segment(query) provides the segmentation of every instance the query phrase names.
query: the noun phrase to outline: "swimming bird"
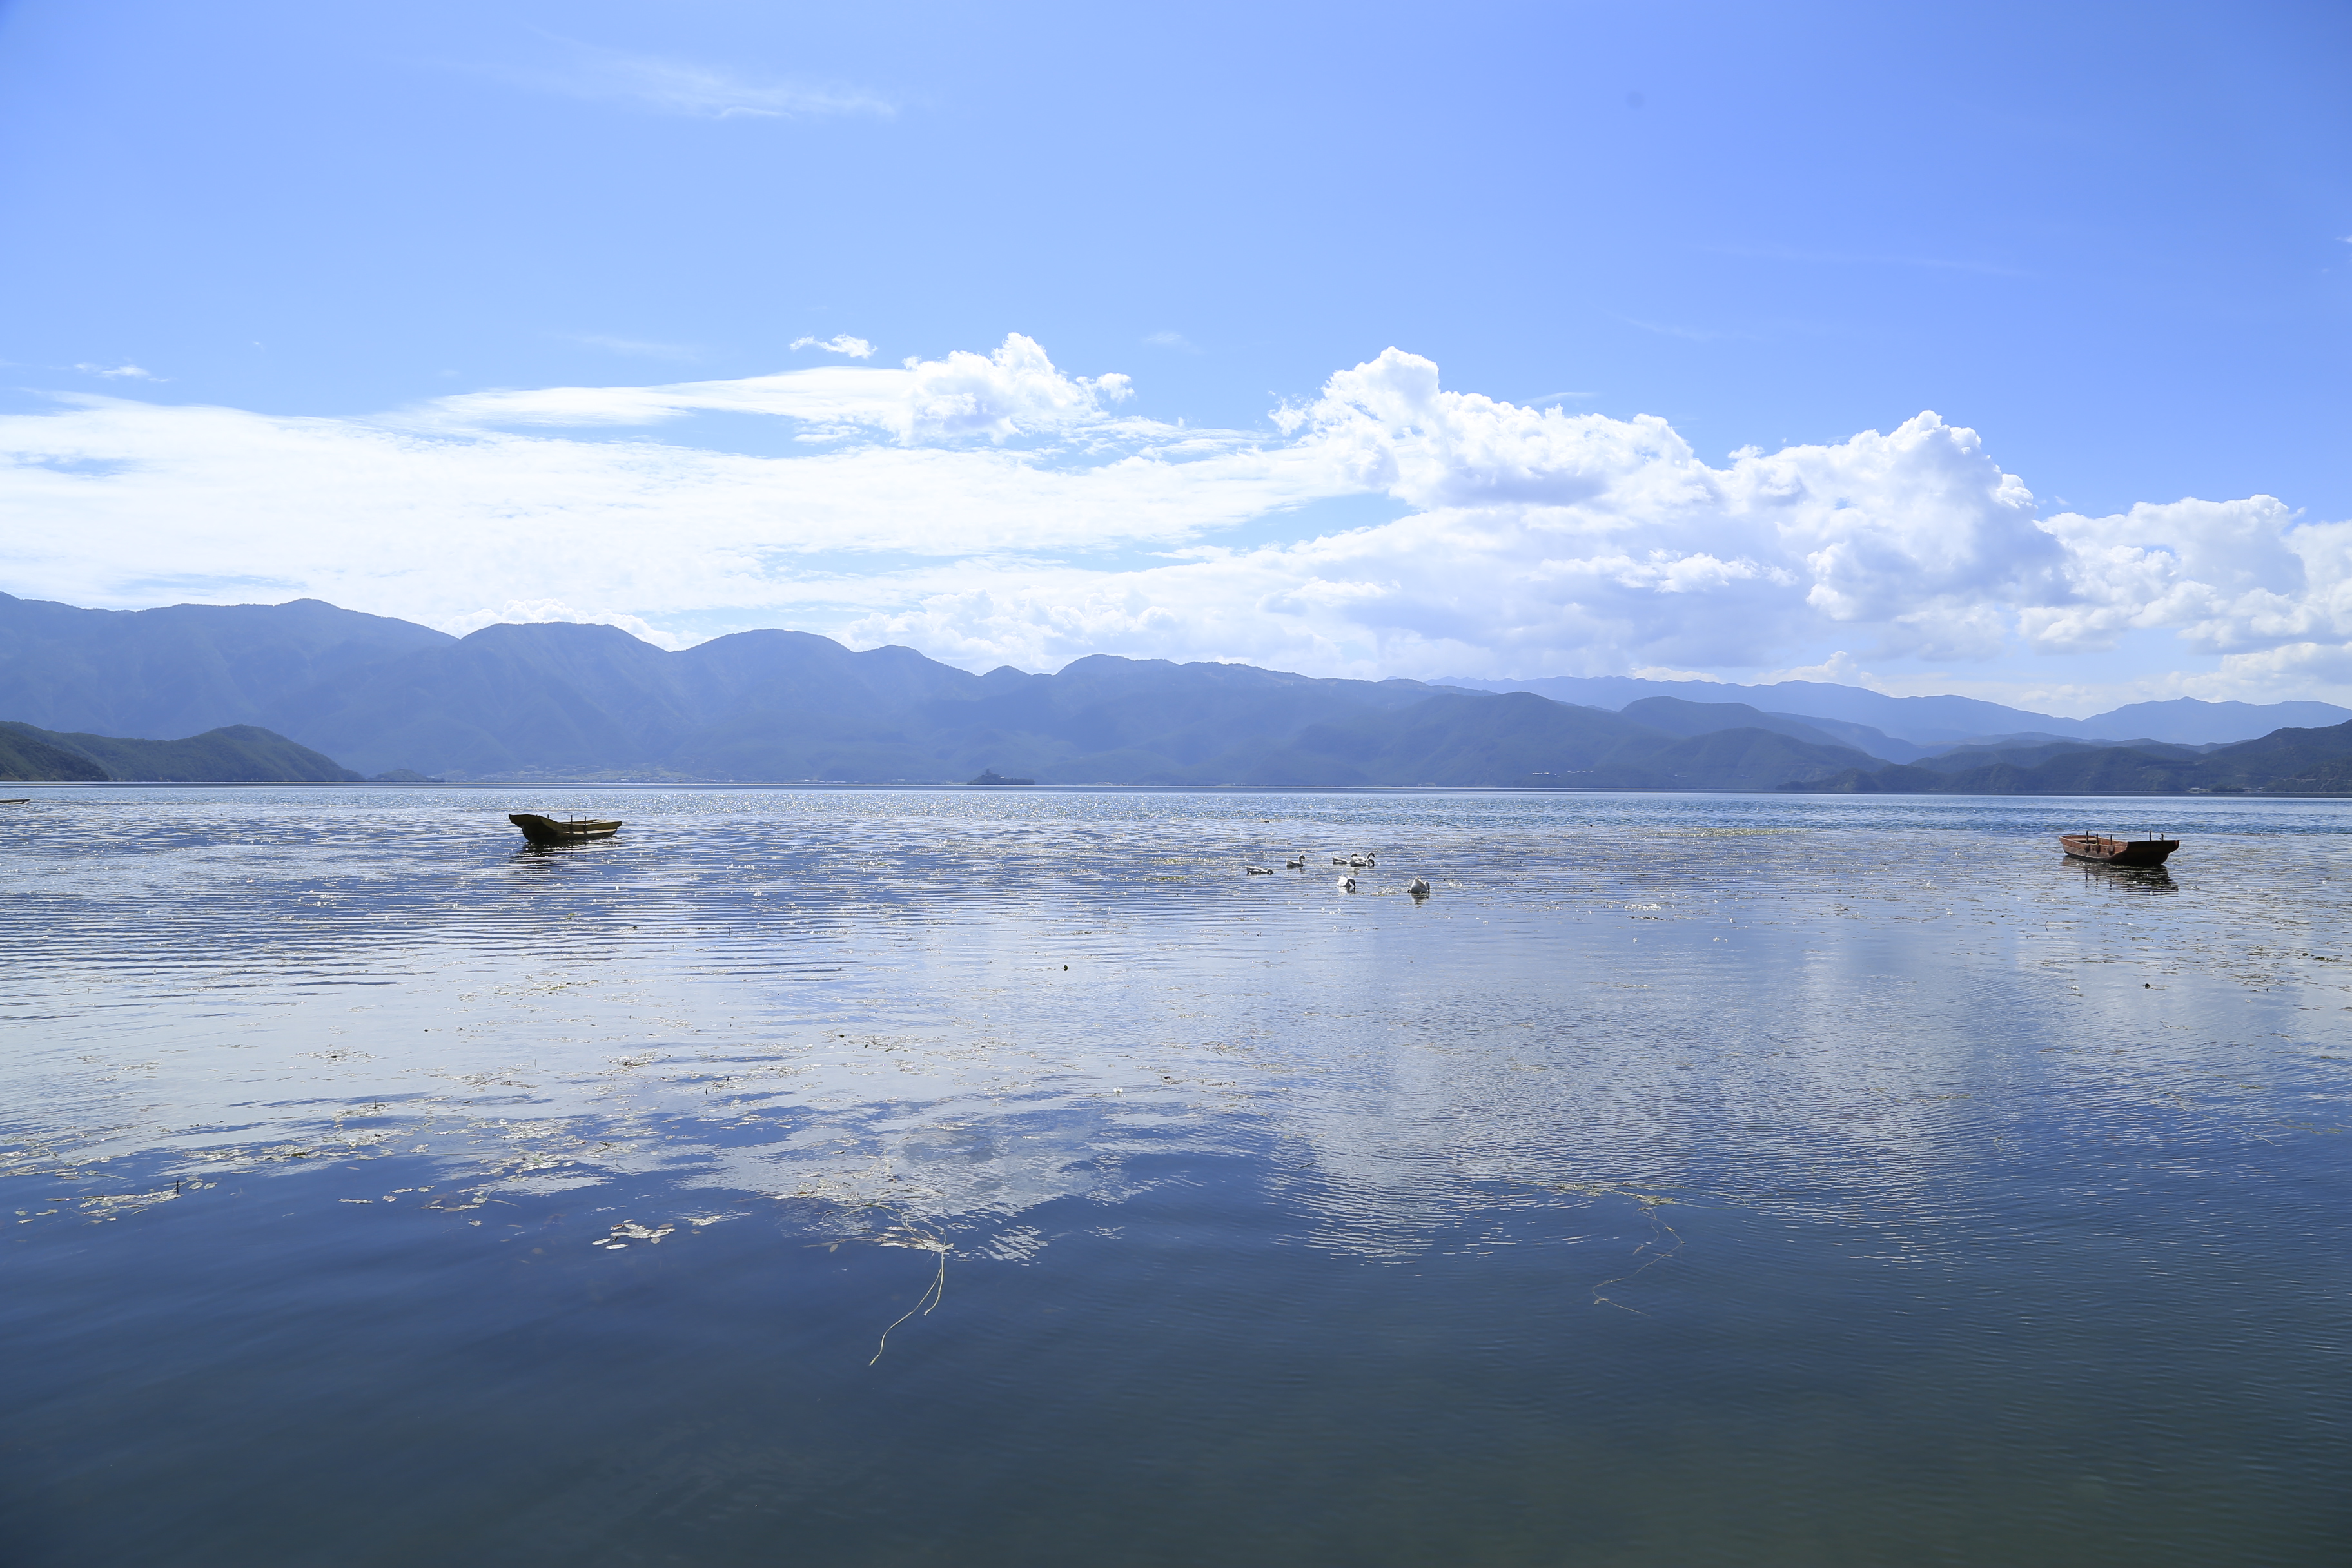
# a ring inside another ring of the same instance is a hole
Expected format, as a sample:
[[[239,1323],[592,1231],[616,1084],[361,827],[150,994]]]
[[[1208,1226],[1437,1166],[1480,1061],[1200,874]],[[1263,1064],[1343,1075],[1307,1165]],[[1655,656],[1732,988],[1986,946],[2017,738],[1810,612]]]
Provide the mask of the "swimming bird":
[[[1338,879],[1337,884],[1339,890],[1349,893],[1354,893],[1357,888],[1356,879],[1352,877],[1343,877]]]
[[[1303,868],[1306,863],[1306,858],[1302,853],[1301,857],[1285,861],[1285,868]]]
[[[1370,867],[1371,862],[1369,857],[1359,854],[1350,856],[1348,860],[1349,866],[1358,868],[1367,868]]]
[[[1245,874],[1251,876],[1274,874],[1271,868],[1254,866],[1245,866]]]
[[[1408,892],[1416,899],[1428,897],[1432,891],[1431,884],[1425,879],[1415,879],[1410,885]]]
[[[1331,865],[1336,866],[1349,865],[1349,861],[1348,858],[1336,856],[1331,858]]]

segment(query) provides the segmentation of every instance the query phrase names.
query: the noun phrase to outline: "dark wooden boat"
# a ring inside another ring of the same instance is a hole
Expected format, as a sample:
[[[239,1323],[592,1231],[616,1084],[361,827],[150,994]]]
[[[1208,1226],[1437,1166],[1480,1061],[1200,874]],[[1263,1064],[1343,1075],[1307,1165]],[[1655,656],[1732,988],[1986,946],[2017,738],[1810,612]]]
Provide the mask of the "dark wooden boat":
[[[2157,837],[2152,833],[2142,839],[2130,840],[2097,834],[2062,835],[2060,841],[2069,858],[2116,866],[2134,867],[2160,867],[2179,846],[2179,840]]]
[[[623,825],[619,820],[556,819],[535,814],[509,814],[509,821],[521,829],[527,839],[533,845],[551,846],[613,837]]]

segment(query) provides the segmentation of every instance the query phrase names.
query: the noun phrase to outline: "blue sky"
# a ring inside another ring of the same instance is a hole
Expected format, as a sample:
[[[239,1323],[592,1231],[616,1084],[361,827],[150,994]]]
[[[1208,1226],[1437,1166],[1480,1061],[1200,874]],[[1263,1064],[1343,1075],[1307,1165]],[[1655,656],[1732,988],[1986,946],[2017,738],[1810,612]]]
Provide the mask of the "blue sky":
[[[2142,696],[2339,697],[2352,690],[2352,476],[2344,437],[2352,247],[2352,12],[2340,5],[1229,7],[17,3],[0,5],[1,335],[0,589],[94,605],[320,597],[461,629],[496,618],[608,618],[673,643],[759,624],[909,644],[975,668],[1112,651],[1380,675],[1815,671],[1899,690],[1962,689],[2072,712]],[[549,565],[554,539],[589,542],[593,563]]]

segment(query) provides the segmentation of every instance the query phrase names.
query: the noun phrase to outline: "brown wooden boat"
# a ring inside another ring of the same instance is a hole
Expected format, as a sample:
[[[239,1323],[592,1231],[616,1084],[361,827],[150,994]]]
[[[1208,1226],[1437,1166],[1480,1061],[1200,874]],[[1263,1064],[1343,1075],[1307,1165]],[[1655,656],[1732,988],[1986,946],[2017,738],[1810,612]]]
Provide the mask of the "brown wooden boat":
[[[535,814],[509,814],[509,821],[519,827],[532,845],[551,846],[613,837],[623,825],[619,820],[556,819]]]
[[[2158,837],[2151,833],[2144,838],[2130,840],[2097,834],[2061,835],[2061,844],[2069,857],[2110,865],[2130,867],[2160,867],[2179,846],[2179,840]]]

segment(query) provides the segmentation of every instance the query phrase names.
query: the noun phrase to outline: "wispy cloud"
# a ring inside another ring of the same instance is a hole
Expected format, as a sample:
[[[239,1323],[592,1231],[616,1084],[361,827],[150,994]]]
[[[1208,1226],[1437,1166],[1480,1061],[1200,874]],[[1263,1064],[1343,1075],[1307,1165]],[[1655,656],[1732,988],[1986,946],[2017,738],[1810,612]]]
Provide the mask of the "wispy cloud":
[[[134,363],[126,363],[113,367],[91,363],[79,363],[73,368],[78,371],[109,379],[126,379],[161,382],[165,379]]]
[[[1133,395],[1129,377],[1114,372],[1092,378],[1064,375],[1036,342],[1016,332],[989,356],[956,350],[937,362],[909,358],[901,369],[833,364],[748,378],[648,386],[578,386],[483,391],[438,399],[381,418],[386,426],[445,433],[481,433],[520,426],[647,426],[694,415],[714,413],[761,415],[801,422],[828,438],[847,431],[881,432],[904,444],[980,437],[997,444],[1014,438],[1111,440],[1130,427],[1109,410]]]
[[[793,341],[789,347],[793,351],[813,347],[830,353],[863,360],[872,357],[876,346],[866,340],[846,334],[837,334],[829,340],[821,340],[812,336],[803,336]]]
[[[1189,353],[1200,353],[1201,350],[1181,332],[1171,330],[1162,330],[1147,334],[1141,341],[1146,345],[1169,349]]]
[[[698,118],[790,119],[862,115],[886,118],[896,114],[898,106],[877,93],[857,87],[791,79],[753,79],[698,62],[619,51],[568,40],[557,40],[570,57],[560,65],[525,68],[477,68],[527,86],[575,97],[627,103],[648,111]]]
[[[563,340],[584,346],[632,356],[681,362],[691,361],[699,357],[699,351],[688,345],[590,333],[562,334]]]
[[[1622,319],[1630,325],[1653,333],[1694,342],[1706,343],[1745,335],[1689,327],[1672,323],[1664,323],[1628,317]]]

